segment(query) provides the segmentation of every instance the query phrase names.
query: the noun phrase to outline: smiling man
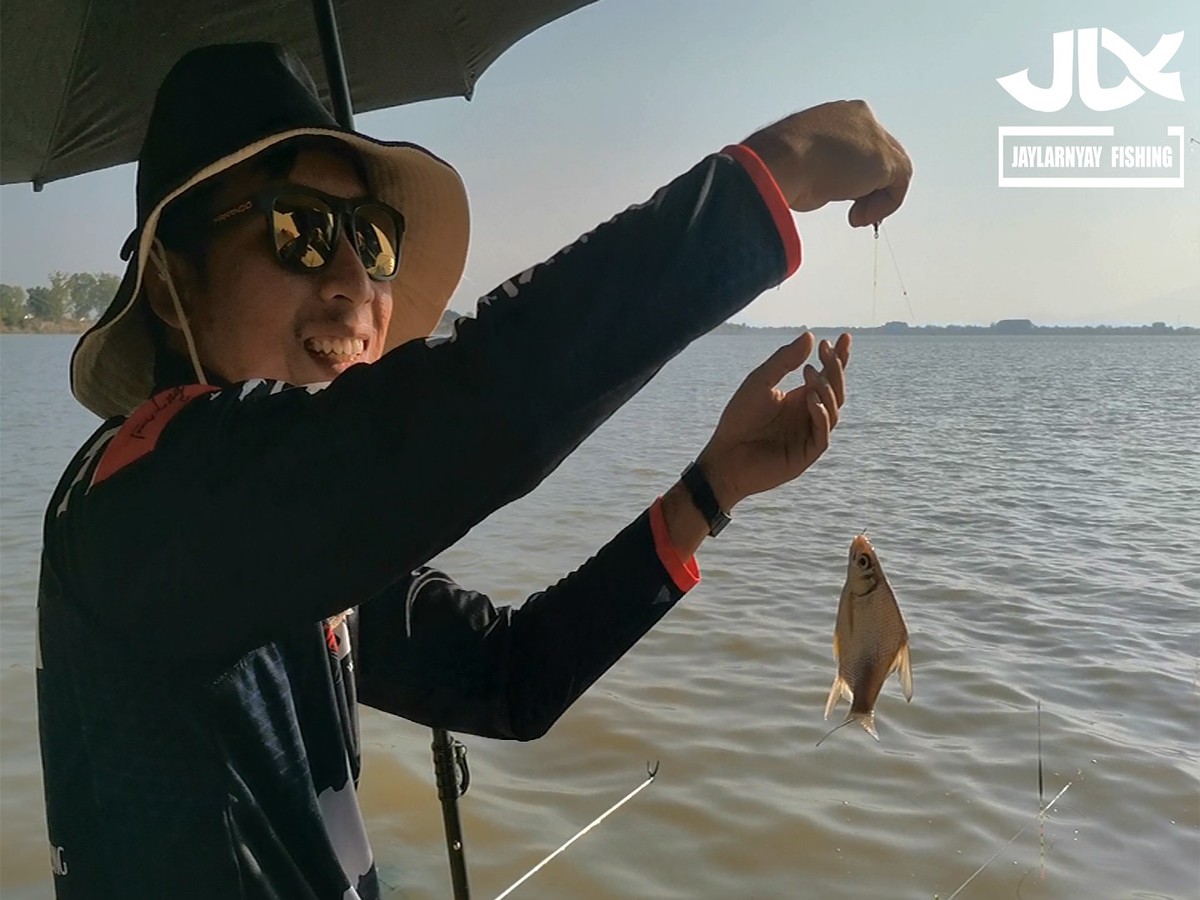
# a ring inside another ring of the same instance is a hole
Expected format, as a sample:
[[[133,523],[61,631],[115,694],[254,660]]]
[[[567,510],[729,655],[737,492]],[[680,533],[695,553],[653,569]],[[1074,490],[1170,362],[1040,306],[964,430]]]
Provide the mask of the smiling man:
[[[679,351],[798,268],[800,247],[790,212],[850,198],[852,225],[868,225],[896,211],[912,173],[906,154],[857,101],[807,109],[702,160],[661,190],[490,293],[447,343],[426,342],[464,270],[468,229],[466,194],[455,170],[424,149],[341,130],[318,102],[309,74],[280,46],[249,44],[201,48],[182,59],[163,82],[138,163],[138,225],[125,247],[130,266],[110,309],[80,342],[72,361],[72,387],[81,402],[106,420],[69,465],[48,508],[39,603],[39,712],[53,871],[60,898],[376,898],[380,894],[356,794],[360,763],[357,702],[435,727],[521,741],[538,737],[697,583],[696,548],[724,527],[739,500],[794,479],[824,453],[844,399],[849,337],[821,347],[801,386],[785,393],[775,386],[815,350],[810,335],[781,348],[745,379],[693,466],[585,563],[517,608],[500,607],[424,564],[495,510],[530,490]]]
[[[262,156],[235,169],[211,190],[186,201],[172,214],[166,246],[174,242],[192,257],[159,272],[169,273],[195,313],[185,318],[173,307],[165,277],[149,280],[147,297],[156,315],[169,326],[167,342],[174,352],[186,357],[185,326],[189,328],[203,366],[229,383],[264,377],[298,385],[330,381],[355,363],[376,361],[382,354],[393,316],[392,284],[398,270],[405,227],[404,216],[388,204],[369,198],[365,173],[345,144],[325,137],[305,137],[268,149]],[[425,336],[428,322],[424,320],[397,322],[411,337]],[[187,240],[207,230],[206,254],[197,253]],[[262,252],[264,229],[273,238],[276,254]],[[224,211],[212,216],[206,207],[213,203]]]

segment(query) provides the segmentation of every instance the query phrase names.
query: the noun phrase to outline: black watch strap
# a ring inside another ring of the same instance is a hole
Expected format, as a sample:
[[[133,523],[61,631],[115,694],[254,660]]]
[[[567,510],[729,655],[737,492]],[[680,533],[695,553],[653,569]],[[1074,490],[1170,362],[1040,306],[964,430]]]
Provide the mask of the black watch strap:
[[[681,480],[696,507],[704,517],[709,527],[709,536],[716,537],[729,523],[732,518],[721,509],[710,484],[703,471],[695,462],[691,462],[682,473]]]

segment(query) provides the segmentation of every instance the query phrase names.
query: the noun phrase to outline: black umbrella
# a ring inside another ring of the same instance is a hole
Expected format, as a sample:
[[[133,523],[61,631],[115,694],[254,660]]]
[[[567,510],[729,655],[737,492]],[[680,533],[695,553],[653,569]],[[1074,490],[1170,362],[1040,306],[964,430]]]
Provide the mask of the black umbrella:
[[[175,62],[190,49],[207,44],[263,40],[284,44],[303,58],[342,126],[353,128],[353,114],[425,99],[458,95],[470,98],[479,75],[512,44],[541,26],[596,0],[401,0],[195,0],[180,4],[151,0],[94,4],[87,0],[9,0],[0,7],[0,183],[31,182],[37,191],[47,182],[136,160],[160,81]],[[455,899],[466,900],[469,890],[457,800],[469,785],[464,746],[442,729],[434,729],[433,749]]]
[[[349,127],[352,111],[364,112],[420,100],[459,95],[469,98],[479,77],[507,48],[532,31],[595,0],[233,0],[192,0],[183,4],[163,0],[8,0],[0,5],[0,183],[32,182],[35,189],[51,181],[135,160],[158,86],[170,67],[187,51],[204,44],[264,40],[286,45],[304,60],[339,120]]]

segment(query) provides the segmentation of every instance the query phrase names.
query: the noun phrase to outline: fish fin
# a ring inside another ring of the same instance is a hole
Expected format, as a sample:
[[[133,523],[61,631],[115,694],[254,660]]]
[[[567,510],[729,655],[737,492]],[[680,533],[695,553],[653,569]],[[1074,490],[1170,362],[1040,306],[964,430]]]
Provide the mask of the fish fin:
[[[839,661],[839,652],[840,654],[839,641],[838,636],[835,629],[833,640],[833,657],[835,661]]]
[[[849,724],[854,720],[853,716],[848,716],[843,722],[836,726],[824,735],[815,745],[819,747],[822,742],[835,732]]]
[[[906,641],[901,647],[897,655],[897,659],[899,664],[899,675],[906,700],[910,702],[913,695],[913,686],[909,647]]]
[[[875,727],[874,720],[874,712],[873,710],[859,717],[860,724],[876,741],[880,740]]]
[[[853,694],[848,684],[839,673],[835,678],[828,697],[824,713],[824,718],[828,719],[830,713],[837,704],[839,697],[844,697],[853,703]]]

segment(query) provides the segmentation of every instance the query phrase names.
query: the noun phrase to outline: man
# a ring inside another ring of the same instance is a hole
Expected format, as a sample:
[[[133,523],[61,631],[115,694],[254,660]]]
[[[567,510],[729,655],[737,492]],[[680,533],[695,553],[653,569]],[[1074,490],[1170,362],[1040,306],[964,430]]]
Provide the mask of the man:
[[[465,193],[454,169],[415,145],[383,143],[340,129],[317,101],[308,72],[280,46],[252,44],[203,48],[183,58],[162,83],[138,165],[138,226],[126,246],[130,266],[110,310],[80,342],[72,362],[72,387],[83,404],[107,419],[68,467],[48,509],[39,606],[39,704],[49,832],[59,897],[377,898],[379,889],[354,790],[359,772],[357,701],[435,727],[522,740],[536,738],[699,580],[693,554],[742,498],[792,480],[822,455],[844,399],[849,337],[820,347],[821,372],[807,365],[804,385],[785,394],[774,386],[814,350],[810,335],[780,349],[739,388],[693,467],[582,566],[517,609],[501,608],[423,564],[500,506],[529,491],[672,356],[797,268],[801,248],[789,213],[852,198],[851,225],[876,223],[902,203],[912,166],[862,103],[827,104],[795,115],[707,158],[656,193],[490,293],[447,343],[426,342],[463,270],[468,230]]]

